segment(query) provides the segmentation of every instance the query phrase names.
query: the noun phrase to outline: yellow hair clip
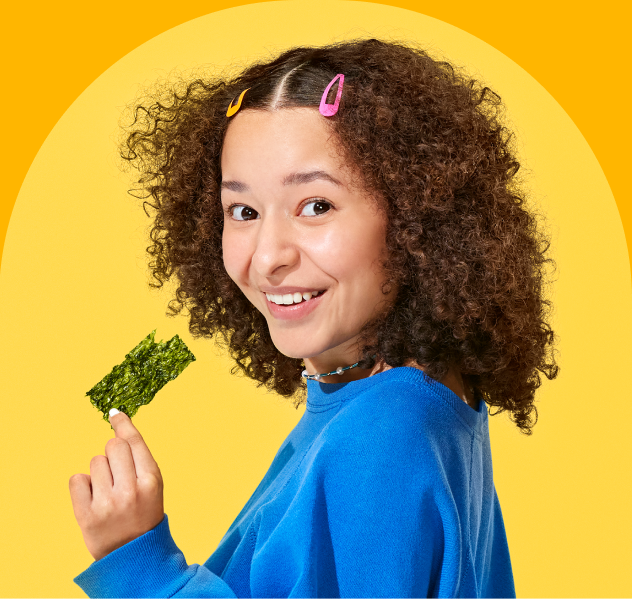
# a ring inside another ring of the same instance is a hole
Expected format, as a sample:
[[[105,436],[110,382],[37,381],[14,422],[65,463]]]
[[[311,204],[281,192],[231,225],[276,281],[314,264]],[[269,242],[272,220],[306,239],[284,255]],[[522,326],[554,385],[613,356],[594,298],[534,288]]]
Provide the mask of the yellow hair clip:
[[[227,110],[226,117],[230,117],[237,113],[241,106],[243,98],[245,94],[250,88],[248,88],[240,94],[236,105],[233,105],[234,99],[231,102]]]

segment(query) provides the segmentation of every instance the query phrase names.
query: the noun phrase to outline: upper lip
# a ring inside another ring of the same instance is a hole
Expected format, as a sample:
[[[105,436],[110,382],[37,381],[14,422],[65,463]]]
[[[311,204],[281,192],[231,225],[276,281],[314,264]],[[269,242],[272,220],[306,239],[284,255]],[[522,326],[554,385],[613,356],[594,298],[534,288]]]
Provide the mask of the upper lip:
[[[312,287],[305,287],[285,286],[283,287],[262,287],[260,288],[262,292],[274,295],[279,295],[292,294],[297,292],[302,293],[316,291],[320,291],[324,288]]]

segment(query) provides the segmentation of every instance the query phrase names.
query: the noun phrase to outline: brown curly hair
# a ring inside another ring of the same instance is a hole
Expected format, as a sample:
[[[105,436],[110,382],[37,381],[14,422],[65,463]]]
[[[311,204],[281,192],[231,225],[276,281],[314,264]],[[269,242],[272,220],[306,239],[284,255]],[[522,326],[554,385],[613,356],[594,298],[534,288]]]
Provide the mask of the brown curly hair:
[[[387,279],[398,285],[396,300],[387,315],[366,324],[362,332],[360,367],[371,368],[379,358],[394,368],[414,360],[430,376],[440,381],[453,365],[496,412],[508,411],[521,432],[529,434],[538,417],[534,397],[542,373],[551,380],[557,376],[553,331],[547,321],[552,304],[545,297],[548,269],[554,262],[546,256],[550,245],[535,214],[525,208],[526,195],[516,175],[519,167],[513,146],[513,135],[503,123],[503,106],[498,95],[445,61],[436,60],[413,43],[362,39],[319,47],[296,47],[273,59],[252,64],[239,74],[188,81],[182,91],[173,86],[166,101],[150,100],[134,107],[134,120],[126,131],[120,155],[140,171],[139,188],[130,191],[155,210],[149,248],[152,287],[160,287],[175,274],[178,285],[168,313],[175,316],[186,307],[190,317],[189,329],[194,336],[214,337],[229,350],[238,370],[283,396],[293,397],[296,408],[306,399],[302,360],[282,355],[273,344],[264,318],[229,277],[222,260],[221,150],[230,119],[225,115],[230,102],[247,87],[241,110],[318,106],[325,87],[338,72],[346,75],[339,113],[328,119],[345,158],[361,175],[365,189],[380,200],[387,217]]]

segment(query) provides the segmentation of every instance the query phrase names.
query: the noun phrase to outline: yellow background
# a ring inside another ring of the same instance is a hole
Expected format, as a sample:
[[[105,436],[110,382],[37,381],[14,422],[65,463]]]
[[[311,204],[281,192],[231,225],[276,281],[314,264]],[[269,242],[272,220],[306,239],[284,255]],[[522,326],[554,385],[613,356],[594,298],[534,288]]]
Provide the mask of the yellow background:
[[[190,563],[204,563],[259,481],[277,449],[303,412],[228,373],[230,363],[207,342],[190,339],[184,318],[167,319],[164,315],[168,294],[147,291],[144,250],[147,219],[126,192],[130,179],[118,170],[114,143],[120,111],[142,86],[177,69],[199,68],[212,61],[221,65],[298,43],[325,43],[333,38],[368,33],[415,38],[486,80],[506,100],[536,202],[548,215],[559,271],[554,293],[562,375],[539,392],[540,420],[531,439],[522,437],[502,415],[491,420],[496,485],[504,514],[519,596],[623,596],[632,594],[627,570],[631,553],[629,395],[624,374],[630,365],[631,302],[629,262],[620,217],[607,183],[613,188],[627,229],[632,223],[623,177],[628,170],[625,152],[629,138],[622,79],[625,14],[613,14],[603,2],[600,13],[569,12],[543,3],[511,7],[496,1],[477,7],[456,3],[441,8],[417,7],[430,17],[400,9],[406,3],[296,2],[252,4],[180,24],[230,4],[111,4],[95,12],[81,4],[51,7],[14,6],[5,21],[4,56],[10,57],[2,100],[5,125],[3,206],[7,220],[20,185],[0,272],[2,434],[0,592],[3,597],[84,596],[71,579],[92,563],[73,517],[67,486],[70,474],[88,471],[90,457],[102,451],[111,431],[83,394],[154,327],[160,340],[180,333],[198,359],[134,418],[166,477],[166,507],[174,537]],[[26,169],[48,135],[25,180]],[[588,142],[605,168],[606,180]]]

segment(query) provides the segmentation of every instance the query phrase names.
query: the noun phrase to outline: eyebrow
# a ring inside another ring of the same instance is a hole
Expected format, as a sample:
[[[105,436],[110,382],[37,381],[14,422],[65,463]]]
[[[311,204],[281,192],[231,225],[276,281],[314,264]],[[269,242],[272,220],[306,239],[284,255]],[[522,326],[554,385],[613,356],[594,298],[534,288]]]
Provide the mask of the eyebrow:
[[[342,186],[342,183],[323,170],[314,171],[299,173],[293,173],[285,177],[283,181],[283,185],[297,185],[309,183],[316,180],[324,180],[338,186]]]
[[[245,184],[241,182],[237,181],[232,181],[222,181],[220,188],[225,189],[236,192],[245,192],[249,190],[249,187]]]
[[[315,171],[292,173],[286,176],[282,182],[283,186],[306,184],[318,180],[323,180],[331,183],[337,186],[342,186],[341,182],[323,170],[317,170]],[[239,181],[232,181],[222,181],[221,185],[221,189],[225,189],[236,192],[246,192],[250,190],[249,186]]]

